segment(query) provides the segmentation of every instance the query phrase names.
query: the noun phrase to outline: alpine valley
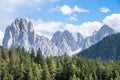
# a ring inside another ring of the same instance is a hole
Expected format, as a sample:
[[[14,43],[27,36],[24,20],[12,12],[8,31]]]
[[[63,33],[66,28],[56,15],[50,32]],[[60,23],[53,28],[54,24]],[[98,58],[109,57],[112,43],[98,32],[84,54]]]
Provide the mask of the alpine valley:
[[[120,80],[120,0],[0,0],[0,80]]]
[[[4,38],[2,43],[4,48],[14,48],[18,46],[24,47],[27,51],[31,51],[33,48],[36,52],[37,51],[39,47],[40,48],[44,56],[50,55],[54,56],[63,55],[65,52],[69,54],[69,55],[73,55],[79,52],[84,50],[85,49],[90,47],[94,44],[95,44],[100,41],[105,37],[109,35],[114,34],[117,32],[111,28],[107,25],[103,25],[99,30],[94,32],[93,35],[85,38],[82,34],[78,33],[77,34],[77,40],[75,40],[75,39],[71,32],[70,32],[66,30],[62,32],[59,31],[55,32],[51,40],[48,40],[50,39],[44,36],[41,36],[35,33],[34,28],[32,22],[24,18],[18,18],[13,22],[6,28]]]

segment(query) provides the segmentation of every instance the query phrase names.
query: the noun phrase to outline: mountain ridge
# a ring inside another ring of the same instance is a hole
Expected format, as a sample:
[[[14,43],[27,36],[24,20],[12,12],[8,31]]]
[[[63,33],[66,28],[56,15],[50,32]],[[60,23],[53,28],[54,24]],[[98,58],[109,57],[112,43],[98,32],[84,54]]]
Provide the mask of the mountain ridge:
[[[62,55],[66,52],[70,54],[72,54],[72,53],[77,51],[81,51],[100,41],[101,40],[106,36],[116,33],[113,29],[106,25],[104,25],[99,29],[101,30],[96,31],[93,35],[86,38],[85,38],[81,35],[83,34],[77,33],[77,37],[78,37],[76,41],[72,33],[67,30],[66,30],[62,32],[59,31],[55,32],[51,40],[50,41],[47,37],[41,36],[39,36],[39,35],[35,33],[32,22],[27,20],[24,18],[17,18],[11,25],[6,28],[5,35],[3,41],[3,47],[9,48],[11,47],[15,47],[19,45],[29,51],[30,50],[33,48],[35,51],[39,48],[40,48],[44,55]],[[99,33],[100,35],[97,39],[97,35]],[[105,35],[103,34],[106,33]]]

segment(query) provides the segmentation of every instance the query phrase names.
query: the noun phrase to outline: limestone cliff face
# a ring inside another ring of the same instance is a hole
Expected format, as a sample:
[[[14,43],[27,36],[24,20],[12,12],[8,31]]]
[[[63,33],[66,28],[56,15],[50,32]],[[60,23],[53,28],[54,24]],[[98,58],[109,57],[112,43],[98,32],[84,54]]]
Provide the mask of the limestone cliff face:
[[[23,18],[17,18],[11,25],[6,28],[5,35],[3,41],[3,47],[8,48],[13,47],[17,47],[18,45],[25,48],[27,51],[31,50],[32,48],[36,51],[39,47],[41,49],[44,55],[58,55],[60,52],[60,50],[47,38],[43,36],[38,36],[40,35],[35,34],[35,32],[33,28],[33,24],[29,21]]]

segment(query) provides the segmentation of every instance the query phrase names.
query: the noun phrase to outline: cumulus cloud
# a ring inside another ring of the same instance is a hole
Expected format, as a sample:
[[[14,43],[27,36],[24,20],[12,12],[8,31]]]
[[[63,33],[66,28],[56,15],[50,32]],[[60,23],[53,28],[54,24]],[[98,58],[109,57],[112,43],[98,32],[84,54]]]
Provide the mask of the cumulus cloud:
[[[73,21],[79,20],[74,16],[73,16],[76,12],[79,13],[85,12],[89,12],[89,10],[84,9],[80,8],[76,5],[72,8],[68,5],[64,5],[60,7],[59,8],[60,8],[60,12],[64,15],[65,15],[69,16],[69,20],[75,20]],[[57,9],[58,10],[58,6]],[[56,10],[55,8],[54,10]]]
[[[91,36],[92,35],[94,31],[98,31],[102,26],[102,23],[95,21],[91,22],[86,22],[79,26],[78,32],[80,32],[84,37]]]
[[[71,9],[68,5],[65,5],[60,8],[60,9],[62,13],[62,14],[67,15],[69,15],[73,13],[72,7]]]
[[[96,30],[98,30],[101,26],[102,24],[101,23],[96,21],[83,23],[84,24],[78,25],[71,24],[60,22],[45,22],[40,20],[38,21],[36,22],[38,23],[34,23],[35,28],[34,26],[34,28],[37,33],[37,34],[44,35],[48,35],[40,32],[53,33],[57,31],[62,31],[67,30],[73,33],[74,34],[78,32],[79,32],[85,37],[92,35],[92,33]],[[49,36],[50,37],[53,35]]]
[[[62,14],[66,15],[70,15],[76,12],[80,12],[78,13],[85,12],[89,12],[89,10],[79,8],[76,4],[72,9],[71,7],[67,5],[64,5],[60,7],[60,12],[61,10]]]
[[[47,22],[42,20],[38,20],[36,21],[32,20],[32,21],[34,25],[35,32],[40,35],[43,35],[49,38],[51,38],[54,33],[54,32],[58,31],[62,31],[67,30],[73,33],[73,34],[77,34],[75,33],[79,32],[85,37],[92,35],[94,31],[100,30],[99,29],[103,26],[101,25],[106,24],[108,25],[112,28],[119,32],[120,32],[120,14],[112,14],[112,15],[105,17],[102,22],[95,21],[89,22],[85,22],[82,24],[77,25],[73,24],[71,24],[60,22],[50,21],[52,22]],[[0,31],[0,33],[2,36],[0,36],[0,39],[1,41],[4,35],[2,34],[4,33]],[[1,21],[0,21],[2,24],[2,18],[4,23],[7,22],[3,20],[5,19],[1,17]]]
[[[36,27],[34,28],[38,33],[38,31],[42,31],[53,32],[56,30],[56,31],[61,29],[60,26],[62,26],[62,22],[45,22],[41,20],[37,20],[39,21],[35,21],[34,26]]]
[[[100,11],[103,13],[107,13],[110,12],[110,9],[106,7],[102,7],[101,9],[100,7]]]
[[[71,24],[60,22],[53,22],[55,21],[50,22],[46,22],[41,20],[37,21],[35,21],[36,23],[35,22],[35,27],[34,27],[36,32],[40,34],[47,35],[48,37],[47,32],[50,33],[51,33],[55,34],[53,33],[57,31],[62,31],[67,30],[73,33],[74,34],[78,32],[79,32],[85,37],[90,36],[92,35],[94,31],[98,31],[102,26],[103,24],[107,24],[108,25],[115,30],[119,32],[120,32],[120,14],[112,14],[112,15],[105,17],[102,22],[95,21],[89,22],[84,22],[84,23],[79,25]],[[44,34],[41,32],[46,32],[46,34]],[[50,37],[53,35],[49,36],[51,35],[48,36]]]
[[[103,21],[103,23],[108,25],[112,28],[119,32],[120,32],[120,14],[113,14],[111,15],[106,17]]]
[[[63,24],[62,22],[46,22],[41,20],[38,20],[33,22],[34,24],[34,28],[37,34],[46,36],[50,38],[51,38],[52,35],[47,34],[49,33],[53,33],[57,31],[62,30],[62,28],[60,28],[64,25]],[[43,32],[45,33],[42,33]]]
[[[89,10],[84,9],[80,8],[76,5],[75,5],[73,9],[74,12],[89,12]]]

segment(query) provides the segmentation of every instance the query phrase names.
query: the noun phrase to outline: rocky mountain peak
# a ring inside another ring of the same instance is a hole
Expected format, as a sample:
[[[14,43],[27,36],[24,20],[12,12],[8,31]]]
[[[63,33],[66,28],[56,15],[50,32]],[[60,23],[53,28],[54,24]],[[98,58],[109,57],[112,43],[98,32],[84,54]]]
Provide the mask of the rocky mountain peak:
[[[114,33],[116,33],[116,31],[111,28],[107,25],[103,25],[100,29],[99,32],[98,30],[95,36],[96,40],[99,41],[101,40],[105,37]]]
[[[115,31],[110,27],[108,25],[104,24],[100,29],[99,32],[102,32],[100,31],[105,32],[109,32],[107,31],[112,32]]]
[[[72,34],[73,33],[68,32],[70,31],[64,30],[66,31],[60,32],[59,31],[55,32],[55,35],[54,33],[53,38],[51,40],[54,44],[64,52],[68,52],[69,53],[78,49],[78,46]]]
[[[116,31],[108,26],[109,25],[103,25],[99,30],[94,32],[92,36],[90,36],[85,39],[84,48],[82,49],[88,48],[92,45],[98,42],[104,38],[105,37],[112,34],[116,33]]]
[[[77,34],[78,40],[81,38],[83,38],[82,34],[78,33]]]
[[[79,47],[82,47],[84,43],[84,37],[81,35],[83,34],[77,33],[77,45],[78,43]]]
[[[61,50],[59,50],[51,41],[50,42],[48,38],[41,36],[40,36],[34,33],[36,32],[34,31],[32,22],[31,22],[24,18],[17,18],[11,25],[6,28],[5,35],[3,41],[3,47],[8,48],[12,47],[13,48],[18,46],[18,45],[25,48],[27,51],[31,51],[32,47],[35,51],[38,50],[39,47],[43,53],[43,55],[56,55],[60,54]]]
[[[30,31],[28,32],[34,31],[32,22],[31,22],[28,20],[24,18],[16,18],[15,20],[11,25],[13,29],[13,30],[17,29],[21,31]]]

